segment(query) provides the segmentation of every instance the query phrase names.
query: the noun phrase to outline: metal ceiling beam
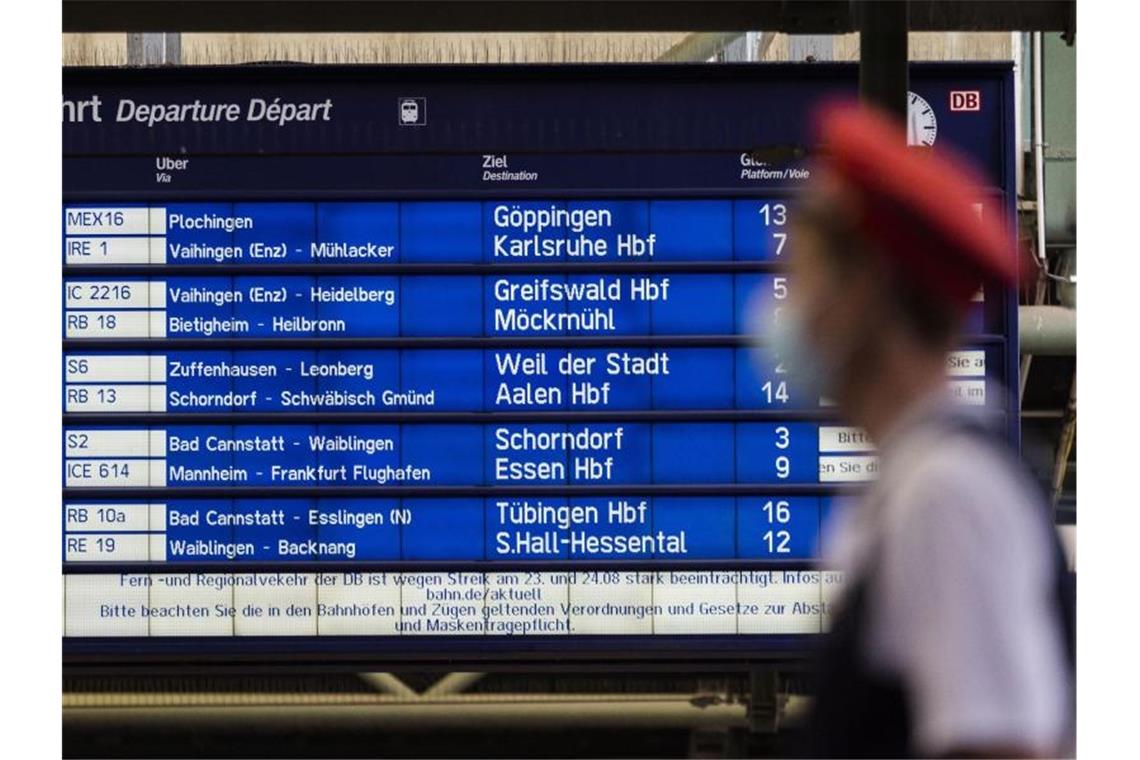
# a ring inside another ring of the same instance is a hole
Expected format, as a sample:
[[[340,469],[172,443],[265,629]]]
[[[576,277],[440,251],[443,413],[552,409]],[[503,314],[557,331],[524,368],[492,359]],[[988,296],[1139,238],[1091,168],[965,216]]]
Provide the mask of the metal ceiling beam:
[[[284,725],[296,730],[332,730],[381,729],[405,731],[452,729],[510,730],[522,727],[570,730],[580,728],[651,729],[748,728],[747,705],[716,694],[667,693],[663,694],[492,694],[412,700],[382,695],[332,694],[298,695],[284,699],[281,693],[100,693],[64,694],[63,724],[66,731],[97,727],[104,731],[169,728],[192,729],[279,730]]]
[[[128,34],[128,64],[134,66],[176,65],[180,63],[181,53],[181,33],[145,33],[133,32]]]
[[[861,99],[896,115],[901,122],[906,119],[908,90],[908,33],[909,25],[907,4],[888,0],[863,0],[856,4],[860,25],[859,91]]]
[[[657,60],[661,62],[703,62],[709,59],[741,36],[740,32],[728,33],[694,33],[687,36],[682,40],[664,52]]]
[[[544,0],[62,0],[63,32],[506,32],[573,31],[714,32],[767,30],[803,34],[837,34],[859,30],[848,0]],[[1055,31],[1075,35],[1075,0],[991,0],[912,0],[908,3],[911,31]]]

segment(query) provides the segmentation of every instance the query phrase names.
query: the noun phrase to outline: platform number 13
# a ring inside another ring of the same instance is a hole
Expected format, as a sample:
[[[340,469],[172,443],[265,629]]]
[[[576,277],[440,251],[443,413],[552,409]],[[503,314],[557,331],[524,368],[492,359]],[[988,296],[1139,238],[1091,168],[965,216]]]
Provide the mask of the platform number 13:
[[[759,208],[758,213],[762,216],[765,227],[782,227],[786,225],[787,219],[787,206],[782,203],[764,203]],[[776,244],[775,257],[781,256],[787,240],[787,232],[779,231],[771,233]]]

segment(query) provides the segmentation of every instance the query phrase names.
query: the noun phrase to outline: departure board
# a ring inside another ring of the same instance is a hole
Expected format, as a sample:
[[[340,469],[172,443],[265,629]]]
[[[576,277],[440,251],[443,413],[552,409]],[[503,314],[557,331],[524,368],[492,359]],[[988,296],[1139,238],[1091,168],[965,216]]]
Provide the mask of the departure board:
[[[877,473],[874,443],[785,373],[777,358],[749,335],[797,286],[783,271],[797,195],[811,174],[808,115],[822,100],[856,93],[854,66],[811,64],[726,66],[450,67],[308,67],[64,69],[62,242],[62,548],[65,656],[190,654],[309,658],[749,656],[794,651],[825,630],[843,576],[817,567],[822,524]],[[986,172],[975,211],[1013,219],[1012,71],[1008,65],[931,65],[912,67],[908,132],[915,145],[948,145],[973,157]],[[948,383],[962,403],[983,406],[1017,436],[1015,293],[984,291],[971,302],[965,342],[946,358]]]

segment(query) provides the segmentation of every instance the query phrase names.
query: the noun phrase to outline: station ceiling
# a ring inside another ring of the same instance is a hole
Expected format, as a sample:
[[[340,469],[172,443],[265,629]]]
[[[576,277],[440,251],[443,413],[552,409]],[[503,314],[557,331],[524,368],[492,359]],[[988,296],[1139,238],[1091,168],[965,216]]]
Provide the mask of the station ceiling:
[[[62,0],[63,32],[136,32],[159,31],[208,32],[302,32],[325,31],[418,32],[597,31],[779,31],[803,34],[838,34],[857,31],[865,2],[842,0],[632,0],[224,0]],[[987,2],[960,0],[909,1],[909,28],[914,31],[1059,31],[1071,40],[1076,28],[1076,0],[994,0]]]

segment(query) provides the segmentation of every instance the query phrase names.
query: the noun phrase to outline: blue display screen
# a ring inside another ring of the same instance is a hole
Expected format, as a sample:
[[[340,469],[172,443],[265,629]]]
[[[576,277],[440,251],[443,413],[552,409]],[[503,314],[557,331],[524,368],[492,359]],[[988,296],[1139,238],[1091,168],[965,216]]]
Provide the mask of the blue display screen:
[[[601,348],[508,346],[497,348],[146,350],[135,352],[81,350],[65,355],[64,409],[89,412],[104,403],[123,412],[165,411],[169,414],[285,412],[463,412],[711,410],[799,410],[817,407],[820,400],[779,371],[779,363],[765,347],[704,346],[692,347],[623,345]],[[1000,365],[1000,352],[991,345],[961,350],[964,371],[991,408],[1003,407],[1000,381],[984,369]],[[109,384],[99,372],[124,361],[147,367],[148,374]]]
[[[459,560],[470,561],[564,559],[593,560],[629,559],[708,560],[810,558],[817,550],[820,515],[818,497],[757,495],[744,497],[635,497],[631,496],[438,498],[254,499],[179,500],[166,508],[165,550],[167,562],[286,562],[362,560]],[[762,537],[775,526],[795,539],[784,551]],[[94,506],[77,501],[70,509],[92,511]]]
[[[797,288],[782,264],[796,244],[789,221],[811,170],[807,115],[822,100],[855,92],[853,67],[749,67],[554,69],[541,83],[514,67],[384,72],[371,68],[65,72],[64,97],[62,470],[65,650],[88,655],[129,639],[134,651],[251,652],[248,637],[273,637],[294,656],[367,651],[394,657],[430,652],[456,658],[508,638],[537,652],[604,651],[634,642],[647,653],[756,651],[789,646],[825,629],[842,576],[816,567],[827,517],[878,474],[876,450],[865,434],[840,420],[830,402],[791,379],[756,331]],[[988,180],[976,190],[979,214],[1012,215],[1011,77],[1008,66],[915,66],[910,82],[938,119],[937,140],[975,157]],[[947,382],[963,403],[984,406],[1015,435],[1018,415],[1008,382],[1016,362],[1016,294],[982,291],[967,311],[963,345],[947,357]],[[950,111],[951,91],[977,91],[980,111]],[[179,101],[219,105],[217,111],[165,108],[175,90]],[[292,104],[290,119],[267,117],[272,99]]]

